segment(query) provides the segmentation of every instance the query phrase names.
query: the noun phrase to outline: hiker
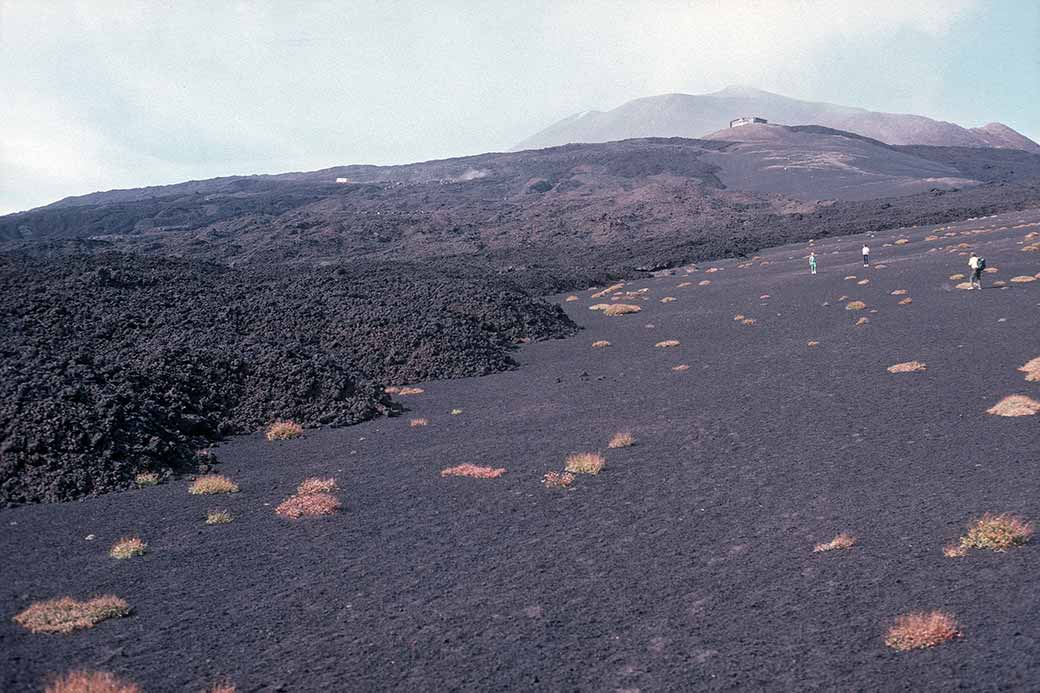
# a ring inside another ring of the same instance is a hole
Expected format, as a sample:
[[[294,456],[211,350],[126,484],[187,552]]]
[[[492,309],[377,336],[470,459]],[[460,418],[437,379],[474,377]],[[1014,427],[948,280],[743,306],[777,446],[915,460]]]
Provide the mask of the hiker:
[[[815,275],[817,272],[817,263],[815,253],[811,251],[809,258],[809,266],[811,274]]]
[[[862,248],[863,264],[864,268],[865,267],[869,266],[869,255],[870,249],[865,243]]]
[[[971,290],[977,288],[980,290],[982,289],[981,280],[982,273],[986,266],[985,259],[976,255],[973,251],[968,261],[968,265],[971,270],[970,285]]]

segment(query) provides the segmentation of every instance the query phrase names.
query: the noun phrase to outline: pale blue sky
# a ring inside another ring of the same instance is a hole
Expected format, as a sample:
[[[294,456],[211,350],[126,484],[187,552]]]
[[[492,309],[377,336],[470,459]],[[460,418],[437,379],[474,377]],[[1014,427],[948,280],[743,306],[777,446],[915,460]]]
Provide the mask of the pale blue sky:
[[[938,0],[679,2],[664,0],[506,2],[457,1],[395,2],[152,2],[0,0],[0,214],[42,205],[67,195],[225,175],[305,170],[350,163],[397,163],[505,149],[562,117],[584,109],[610,109],[633,98],[668,92],[705,93],[740,83],[800,98],[895,112],[913,112],[973,127],[998,120],[1040,141],[1040,3],[1035,0]]]

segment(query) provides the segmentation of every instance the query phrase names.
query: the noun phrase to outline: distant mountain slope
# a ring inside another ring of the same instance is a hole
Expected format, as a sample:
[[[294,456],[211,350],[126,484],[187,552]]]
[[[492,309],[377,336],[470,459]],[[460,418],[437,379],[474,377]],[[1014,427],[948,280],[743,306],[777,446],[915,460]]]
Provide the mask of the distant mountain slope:
[[[702,95],[670,94],[636,99],[607,112],[589,111],[566,118],[518,144],[515,149],[532,149],[577,142],[601,142],[641,137],[703,137],[728,126],[730,120],[745,115],[761,116],[776,124],[795,125],[815,124],[863,135],[894,145],[913,144],[941,146],[1013,148],[1040,154],[1040,145],[1005,125],[997,123],[970,129],[951,123],[916,115],[883,113],[845,106],[805,101],[746,87],[730,87],[715,93]]]

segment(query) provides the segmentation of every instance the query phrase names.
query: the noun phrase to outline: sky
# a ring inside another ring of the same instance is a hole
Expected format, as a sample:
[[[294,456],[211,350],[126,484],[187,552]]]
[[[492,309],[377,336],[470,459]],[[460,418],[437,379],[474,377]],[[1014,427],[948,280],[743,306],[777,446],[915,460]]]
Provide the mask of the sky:
[[[0,214],[36,207],[70,195],[228,175],[308,170],[355,163],[402,163],[506,149],[567,115],[589,109],[608,110],[634,98],[664,93],[709,93],[731,85],[751,86],[793,97],[892,112],[916,113],[972,127],[998,120],[1040,141],[1040,3],[1036,0],[734,0],[730,2],[651,0],[493,0],[220,2],[0,0]]]

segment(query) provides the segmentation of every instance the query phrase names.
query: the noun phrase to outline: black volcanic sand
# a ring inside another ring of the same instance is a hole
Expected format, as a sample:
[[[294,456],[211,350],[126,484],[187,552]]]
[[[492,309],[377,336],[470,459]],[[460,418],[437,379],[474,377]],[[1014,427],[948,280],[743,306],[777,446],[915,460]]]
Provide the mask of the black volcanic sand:
[[[521,351],[522,369],[483,378],[428,382],[424,394],[403,399],[412,412],[275,444],[251,434],[219,447],[223,471],[240,483],[243,492],[226,498],[192,497],[184,480],[76,503],[21,507],[0,512],[3,556],[0,690],[35,690],[47,673],[85,667],[114,671],[154,691],[198,691],[226,674],[244,691],[399,690],[1019,690],[1040,688],[1040,546],[948,559],[941,552],[980,513],[1009,511],[1040,521],[1039,417],[988,417],[984,411],[1008,393],[1040,394],[1016,369],[1040,353],[1040,282],[969,292],[954,289],[948,275],[966,271],[963,250],[926,251],[968,242],[999,270],[985,282],[1040,272],[1040,254],[1019,252],[1024,235],[1040,229],[1040,209],[954,224],[952,230],[983,232],[926,242],[931,227],[902,230],[872,237],[874,268],[859,265],[860,236],[819,242],[820,275],[809,277],[802,246],[770,250],[750,267],[719,261],[721,271],[634,281],[626,289],[650,288],[640,314],[611,318],[589,311],[590,292],[562,305],[586,329],[573,338],[532,344]],[[134,615],[66,636],[29,635],[9,619],[36,599],[104,593],[127,598]],[[898,654],[883,645],[884,629],[903,611],[945,609],[956,615],[964,637],[933,649]],[[292,522],[277,518],[272,508],[311,475],[336,476],[345,510],[335,517]],[[578,450],[603,450],[608,462],[603,474],[579,478],[571,491],[547,491],[539,479]],[[111,542],[132,532],[149,542],[149,554],[123,562],[106,557]],[[440,469],[465,462],[507,468],[499,479],[441,478]],[[812,547],[845,529],[860,538],[852,550],[814,555]],[[203,526],[205,512],[226,506],[237,518],[230,526]],[[606,451],[609,436],[620,429],[635,433],[635,447]],[[925,373],[891,375],[886,366],[915,359],[928,363]],[[845,311],[842,296],[867,302],[866,311]],[[895,289],[907,289],[914,303],[901,307]],[[411,429],[409,416],[426,417],[430,425]],[[653,348],[664,339],[681,340],[675,349]],[[733,320],[737,313],[757,320],[750,327]]]

